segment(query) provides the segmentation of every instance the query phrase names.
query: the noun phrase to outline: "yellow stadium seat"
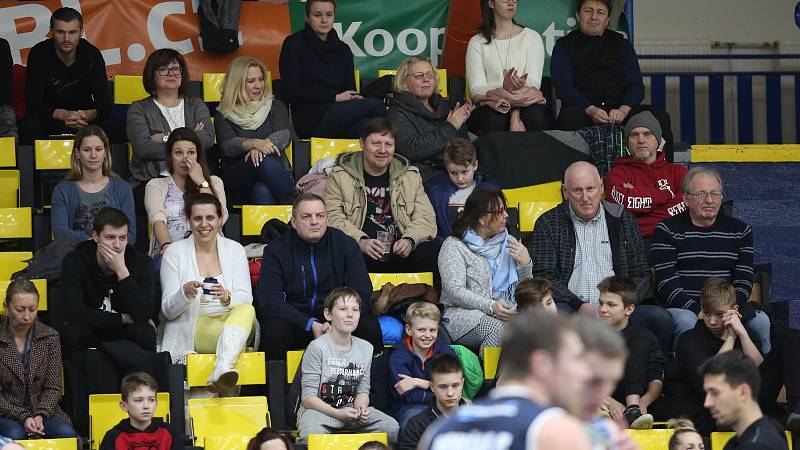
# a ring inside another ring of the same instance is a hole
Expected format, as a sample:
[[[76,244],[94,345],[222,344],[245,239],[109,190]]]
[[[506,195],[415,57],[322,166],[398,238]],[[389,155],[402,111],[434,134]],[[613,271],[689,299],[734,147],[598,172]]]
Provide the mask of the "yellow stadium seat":
[[[74,139],[53,139],[51,140],[36,140],[34,145],[35,159],[35,170],[66,170],[70,169],[70,159],[74,143]]]
[[[47,281],[44,279],[33,279],[32,281],[39,293],[39,302],[38,311],[46,311],[48,307],[47,292]],[[5,297],[7,287],[11,281],[9,280],[0,280],[0,313],[3,313],[4,301],[2,301]]]
[[[366,442],[375,441],[388,445],[388,437],[386,433],[363,433],[359,434],[312,434],[308,435],[308,450],[356,450]]]
[[[143,85],[143,77],[140,75],[115,75],[113,80],[114,96],[114,104],[123,105],[129,105],[137,101],[148,97],[149,95],[146,91]]]
[[[439,93],[442,97],[447,98],[448,96],[447,79],[448,81],[447,73],[447,69],[442,68],[438,69],[439,83]],[[378,78],[382,77],[386,75],[396,75],[397,71],[395,68],[390,70],[378,70]]]
[[[225,73],[204,73],[202,78],[203,92],[203,100],[206,102],[221,102],[222,88],[224,83]],[[271,71],[267,71],[266,79],[266,84],[272,92],[272,82]]]
[[[259,235],[264,224],[270,219],[275,218],[288,223],[291,217],[291,211],[292,207],[289,205],[242,205],[242,236],[255,236]]]
[[[91,439],[90,448],[94,450],[98,449],[106,432],[116,425],[122,420],[128,417],[126,413],[120,409],[119,404],[121,400],[121,394],[94,394],[89,396],[89,416],[90,438]],[[159,392],[157,395],[157,404],[155,416],[163,419],[164,421],[169,422],[169,411],[170,401],[169,394],[165,392]]]
[[[465,93],[464,98],[468,100],[472,100],[472,96],[471,94],[468,80],[465,77]]]
[[[518,188],[508,189],[503,189],[508,207],[518,207],[519,203],[525,201],[533,202],[538,201],[547,201],[560,203],[562,201],[561,186],[561,181],[550,182]]]
[[[254,437],[250,435],[222,435],[220,436],[207,436],[205,439],[205,443],[204,450],[246,450],[248,443]]]
[[[497,372],[501,351],[501,347],[484,347],[484,353],[483,357],[484,361],[484,373],[485,379],[489,380],[493,379],[497,376]]]
[[[629,429],[627,432],[633,442],[642,450],[663,450],[667,449],[668,443],[670,438],[675,431],[672,429],[661,429],[637,430]]]
[[[294,166],[293,157],[293,143],[294,142],[290,141],[284,152],[288,161],[290,168]]]
[[[14,137],[0,137],[0,167],[16,167],[16,141]]]
[[[27,440],[15,441],[28,449],[37,450],[79,450],[77,438],[62,438],[60,439],[43,439]]]
[[[722,450],[727,442],[735,436],[735,432],[712,432],[710,436],[711,450]],[[792,436],[790,432],[786,431],[789,449],[791,450],[793,449]]]
[[[0,252],[0,280],[10,280],[12,274],[27,267],[28,263],[26,261],[30,260],[33,256],[32,252]]]
[[[312,137],[310,140],[310,163],[312,166],[321,159],[326,158],[334,158],[343,153],[361,151],[359,139],[340,139],[318,138]]]
[[[358,92],[360,92],[360,70],[356,69],[354,71],[354,75],[356,90]]]
[[[19,208],[0,208],[0,238],[32,238],[32,209],[29,207],[21,207]]]
[[[519,212],[520,232],[532,232],[538,218],[545,212],[557,206],[561,202],[543,201],[530,202],[528,201],[521,201],[518,206]]]
[[[11,170],[0,170],[0,208],[13,208],[19,206],[20,171],[15,169]]]
[[[372,284],[374,290],[380,290],[385,284],[390,283],[397,285],[401,283],[423,283],[433,286],[433,272],[419,272],[417,273],[371,273],[369,274]]]
[[[267,397],[262,396],[256,397],[237,397],[192,399],[188,401],[189,414],[191,421],[191,426],[196,446],[204,446],[206,438],[212,436],[236,435],[243,436],[253,436],[265,427],[270,425]]]
[[[244,352],[240,354],[234,367],[239,373],[237,385],[262,385],[266,383],[266,369],[265,354],[262,352]],[[187,382],[190,387],[205,386],[212,371],[217,356],[213,354],[189,354],[187,357],[186,367],[187,373]]]
[[[286,360],[287,376],[287,383],[291,384],[294,380],[294,378],[301,363],[304,351],[302,350],[296,350],[294,351],[288,351]]]

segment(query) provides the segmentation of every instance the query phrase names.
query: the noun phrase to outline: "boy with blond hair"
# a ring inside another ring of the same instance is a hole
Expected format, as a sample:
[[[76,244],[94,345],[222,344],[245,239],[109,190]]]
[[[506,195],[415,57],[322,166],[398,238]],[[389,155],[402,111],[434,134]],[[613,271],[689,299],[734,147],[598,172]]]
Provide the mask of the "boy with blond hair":
[[[439,308],[434,304],[425,302],[417,302],[408,307],[405,314],[405,331],[406,337],[395,345],[389,357],[389,365],[393,387],[395,415],[399,420],[401,429],[409,419],[428,408],[434,398],[430,383],[431,377],[429,359],[436,355],[444,353],[455,354],[454,350],[438,337],[438,332],[441,315]]]
[[[486,181],[486,177],[477,171],[478,167],[478,161],[475,147],[468,139],[460,138],[454,138],[445,147],[443,155],[443,162],[449,178],[438,177],[431,181],[427,193],[436,215],[437,229],[436,241],[440,243],[452,234],[452,226],[458,216],[463,210],[466,200],[473,191],[480,189],[499,189],[494,184]]]
[[[351,335],[359,323],[361,299],[354,289],[340,287],[332,290],[325,299],[323,314],[330,326],[329,330],[310,343],[304,353],[301,365],[301,405],[297,415],[298,442],[305,442],[309,434],[326,434],[338,431],[373,432],[387,432],[390,441],[395,441],[398,433],[398,424],[394,419],[369,405],[370,376],[373,348],[371,343]]]
[[[604,279],[597,285],[600,293],[598,312],[599,316],[622,334],[629,352],[629,356],[626,362],[623,377],[608,402],[609,412],[614,420],[624,419],[631,429],[650,429],[653,423],[653,416],[647,412],[648,407],[660,397],[662,392],[665,362],[661,348],[656,338],[650,330],[629,323],[629,319],[636,307],[637,296],[636,285],[628,278],[621,276],[612,276]]]
[[[127,450],[139,448],[143,448],[179,450],[184,448],[183,437],[179,431],[159,418],[154,417],[157,406],[157,398],[158,386],[156,380],[151,376],[143,372],[136,372],[123,377],[121,384],[121,396],[120,407],[129,417],[121,421],[106,433],[100,445],[99,450]]]

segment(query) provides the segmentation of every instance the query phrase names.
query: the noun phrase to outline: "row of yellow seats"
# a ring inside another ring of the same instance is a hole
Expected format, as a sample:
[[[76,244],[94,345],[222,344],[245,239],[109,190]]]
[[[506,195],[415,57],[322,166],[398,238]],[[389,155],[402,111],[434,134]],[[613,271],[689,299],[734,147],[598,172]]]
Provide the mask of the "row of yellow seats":
[[[114,78],[113,88],[114,104],[123,105],[129,105],[136,101],[140,100],[149,96],[144,87],[141,75],[116,75]],[[204,73],[202,77],[203,95],[204,102],[220,102],[223,83],[224,83],[225,73]],[[356,90],[360,92],[360,70],[354,70],[356,86]],[[266,83],[272,91],[272,73],[268,70]]]
[[[671,429],[652,429],[650,430],[627,430],[628,433],[632,440],[638,445],[641,450],[662,450],[666,449],[670,438],[675,431]],[[710,450],[722,450],[728,441],[734,437],[735,433],[731,432],[713,432],[710,436]],[[793,450],[792,437],[790,432],[786,430],[786,434],[789,445],[789,449]]]

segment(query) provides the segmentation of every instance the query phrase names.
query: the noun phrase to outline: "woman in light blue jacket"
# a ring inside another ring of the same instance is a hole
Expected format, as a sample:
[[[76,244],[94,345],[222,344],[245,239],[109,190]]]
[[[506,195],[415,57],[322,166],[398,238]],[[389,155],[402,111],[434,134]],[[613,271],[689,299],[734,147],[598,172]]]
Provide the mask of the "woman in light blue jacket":
[[[51,227],[56,239],[70,238],[80,240],[87,240],[91,238],[93,221],[95,213],[105,207],[112,207],[122,210],[130,220],[128,239],[130,244],[134,244],[136,236],[134,201],[131,187],[127,182],[117,177],[111,169],[111,158],[109,141],[103,129],[96,125],[90,124],[79,131],[75,139],[75,144],[71,154],[71,170],[64,180],[57,185],[52,195]]]

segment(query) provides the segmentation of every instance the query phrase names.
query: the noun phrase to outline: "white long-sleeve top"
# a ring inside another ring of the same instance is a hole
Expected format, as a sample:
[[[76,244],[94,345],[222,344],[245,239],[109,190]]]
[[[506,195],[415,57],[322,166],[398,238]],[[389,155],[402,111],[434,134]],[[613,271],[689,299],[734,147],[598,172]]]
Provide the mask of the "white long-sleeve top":
[[[471,38],[468,44],[466,56],[466,76],[470,91],[472,96],[483,95],[488,91],[502,86],[504,75],[503,71],[512,67],[516,68],[519,75],[527,73],[526,86],[540,88],[545,58],[545,52],[542,37],[535,31],[528,28],[523,28],[522,32],[510,39],[492,39],[491,43],[487,45],[486,40],[481,34],[477,34]]]
[[[184,297],[183,286],[188,281],[202,281],[197,264],[194,236],[175,242],[168,247],[163,256],[160,275],[163,292],[161,310],[162,317],[157,336],[158,351],[169,351],[173,362],[178,364],[190,353],[194,352],[195,325],[199,316],[201,289],[191,298]],[[217,247],[222,274],[226,283],[225,288],[231,292],[230,308],[240,304],[252,304],[253,300],[250,275],[245,249],[237,242],[218,235]]]

